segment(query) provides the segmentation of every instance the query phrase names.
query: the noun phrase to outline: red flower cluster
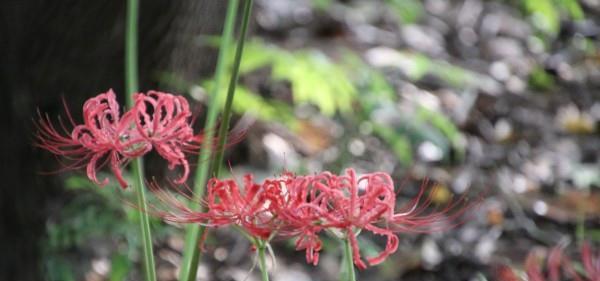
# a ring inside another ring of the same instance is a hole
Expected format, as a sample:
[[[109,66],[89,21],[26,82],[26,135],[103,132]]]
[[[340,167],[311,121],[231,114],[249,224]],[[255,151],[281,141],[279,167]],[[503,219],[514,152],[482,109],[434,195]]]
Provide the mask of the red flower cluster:
[[[127,187],[127,183],[122,175],[121,168],[134,158],[142,156],[154,148],[160,156],[168,161],[170,170],[180,165],[183,169],[183,175],[175,182],[182,183],[187,179],[189,172],[189,164],[185,157],[185,153],[198,146],[201,136],[194,136],[190,121],[191,114],[188,102],[183,97],[151,90],[147,94],[139,93],[135,95],[135,106],[121,116],[114,92],[110,90],[84,102],[83,110],[84,124],[76,125],[67,109],[68,118],[74,129],[70,130],[60,121],[62,133],[52,124],[48,116],[39,115],[37,139],[36,145],[72,162],[65,167],[73,170],[86,166],[87,176],[94,182],[102,186],[108,184],[108,179],[98,180],[95,171],[108,163],[112,171],[122,187]]]
[[[552,281],[567,280],[563,278],[576,281],[600,281],[600,253],[594,256],[590,244],[584,243],[581,249],[581,260],[583,272],[576,270],[571,261],[563,252],[563,247],[559,246],[553,248],[548,255],[546,260],[547,268],[547,274],[544,274],[540,265],[540,256],[534,252],[531,252],[526,259],[525,264],[525,269],[528,281]],[[501,266],[497,273],[497,278],[501,281],[517,281],[521,280],[508,266]]]
[[[276,236],[286,238],[296,238],[296,250],[306,250],[306,261],[317,265],[322,244],[319,235],[325,230],[343,239],[348,239],[352,246],[354,263],[359,269],[368,267],[361,258],[357,238],[360,233],[366,231],[387,237],[386,247],[379,255],[365,259],[372,266],[380,263],[397,250],[399,240],[396,233],[401,232],[425,232],[437,228],[436,224],[455,218],[461,214],[470,206],[464,198],[442,210],[431,213],[425,213],[431,203],[428,197],[421,202],[425,193],[423,187],[417,197],[404,207],[401,213],[395,212],[396,196],[392,179],[388,174],[380,172],[357,176],[353,169],[348,169],[344,175],[335,175],[328,172],[306,176],[296,176],[288,172],[278,178],[265,180],[262,184],[255,183],[251,175],[245,175],[242,190],[234,179],[221,180],[212,178],[208,184],[207,212],[196,212],[177,202],[175,198],[163,192],[158,193],[166,204],[177,210],[158,214],[166,220],[181,223],[199,223],[210,226],[236,225],[253,237],[267,241]]]

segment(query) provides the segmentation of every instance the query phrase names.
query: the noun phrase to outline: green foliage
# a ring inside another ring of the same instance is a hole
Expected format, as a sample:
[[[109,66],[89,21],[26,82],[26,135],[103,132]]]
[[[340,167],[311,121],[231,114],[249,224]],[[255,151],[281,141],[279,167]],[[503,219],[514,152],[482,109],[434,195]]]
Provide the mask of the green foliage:
[[[117,254],[112,257],[111,262],[111,271],[109,277],[109,281],[118,281],[125,280],[131,268],[132,264],[131,260],[125,255],[121,254]]]
[[[265,121],[278,122],[282,123],[290,127],[294,127],[296,123],[292,107],[281,101],[262,97],[243,86],[236,86],[235,99],[233,100],[232,109],[236,114],[242,115],[248,113],[252,114],[261,120]],[[162,82],[182,92],[186,91],[192,87],[192,83],[186,81],[175,75],[167,73],[163,73],[160,78]],[[204,91],[208,94],[213,92],[214,80],[206,80],[201,83]],[[225,102],[225,95],[219,95],[219,103],[222,107]],[[240,69],[244,68],[243,64]]]
[[[331,62],[326,56],[319,52],[315,51],[301,52],[292,56],[280,57],[273,65],[273,76],[277,79],[287,79],[291,81],[294,95],[295,102],[304,102],[313,103],[319,107],[322,113],[332,116],[338,109],[341,112],[347,112],[351,110],[351,102],[356,96],[356,92],[352,83],[347,77],[343,69]]]
[[[358,94],[357,98],[360,102],[363,108],[370,108],[375,104],[382,101],[396,101],[396,93],[393,87],[388,82],[385,76],[379,71],[364,63],[362,59],[354,53],[344,50],[342,67],[349,70],[347,74],[354,85]]]
[[[524,9],[531,17],[532,22],[535,27],[547,35],[554,36],[557,34],[560,29],[561,14],[562,15],[573,20],[582,20],[586,18],[583,10],[577,0],[523,0],[523,5]]]
[[[290,106],[280,101],[272,100],[267,101],[266,99],[253,93],[246,88],[242,87],[238,87],[236,90],[236,98],[233,104],[233,111],[240,113],[256,111],[260,119],[271,121],[277,121],[291,126],[295,123],[295,119],[292,113],[293,111]]]
[[[382,125],[376,124],[373,127],[375,133],[391,146],[392,150],[400,162],[406,165],[412,164],[413,160],[413,155],[411,142],[404,132],[399,131],[394,128]]]
[[[398,130],[408,137],[410,141],[413,146],[419,144],[423,142],[428,141],[434,144],[438,147],[443,151],[444,156],[448,157],[450,150],[450,144],[447,138],[444,137],[443,133],[438,130],[434,127],[429,124],[424,120],[418,116],[413,117],[412,115],[404,114],[402,119],[406,121],[403,123],[403,127],[398,128]]]
[[[444,82],[453,87],[460,89],[474,88],[486,82],[481,75],[456,65],[454,65],[442,60],[433,59],[424,54],[406,51],[390,50],[390,59],[385,66],[400,69],[407,77],[410,81],[418,81],[429,75],[437,77]]]
[[[585,15],[578,1],[579,0],[556,0],[563,10],[568,12],[568,14],[572,20],[581,20],[585,19]]]
[[[292,86],[294,103],[310,103],[316,105],[324,115],[332,116],[337,112],[350,112],[353,99],[358,95],[352,82],[348,78],[346,71],[341,67],[333,62],[321,52],[316,50],[303,50],[291,52],[256,40],[248,42],[245,56],[242,62],[240,72],[244,74],[262,67],[270,67],[272,71],[272,78],[279,80],[286,80],[291,82]]]
[[[267,121],[278,122],[282,123],[291,127],[295,126],[295,118],[293,115],[293,109],[287,104],[278,100],[268,99],[254,93],[245,87],[241,86],[236,86],[235,99],[233,100],[232,109],[235,113],[242,115],[248,113],[252,114],[261,120]],[[203,86],[211,92],[210,90],[213,86],[213,82],[208,80],[204,82]],[[221,106],[225,103],[225,97],[221,95],[219,97]]]
[[[559,31],[560,25],[560,15],[554,5],[552,0],[524,0],[523,4],[526,11],[531,17],[534,26],[543,32],[550,35],[555,35]]]
[[[411,68],[407,69],[407,73],[410,78],[416,81],[422,79],[425,75],[430,74],[438,77],[450,85],[457,88],[467,88],[473,86],[477,83],[477,79],[475,73],[458,66],[452,65],[444,61],[434,60],[423,54],[407,54],[409,60],[412,59],[413,63]]]
[[[445,139],[439,138],[436,142],[435,139],[433,143],[440,144],[444,151],[446,156],[449,156],[449,149],[446,139],[450,141],[450,145],[457,151],[458,156],[462,159],[464,155],[464,148],[461,143],[462,136],[459,130],[451,120],[445,115],[437,111],[430,110],[420,105],[417,109],[417,116],[416,118],[431,125],[445,136]]]
[[[318,10],[322,10],[322,11],[326,10],[332,6],[333,0],[312,0],[312,6]]]
[[[266,44],[258,40],[254,40],[246,43],[244,54],[240,68],[241,75],[248,74],[261,68],[270,68],[272,79],[289,81],[292,86],[294,104],[310,103],[318,107],[322,113],[328,116],[332,116],[337,113],[347,113],[351,111],[353,102],[357,97],[358,93],[356,87],[343,66],[333,62],[320,51],[314,50],[287,51],[275,46]],[[256,114],[260,119],[270,121],[281,121],[289,125],[294,123],[293,111],[291,107],[283,102],[263,97],[247,88],[241,87],[236,90],[236,98],[233,104],[233,110],[240,115],[249,112]],[[187,91],[193,84],[173,74],[164,73],[159,77],[162,82],[181,91]],[[203,81],[201,85],[211,93],[212,80]],[[211,45],[217,43],[219,40],[209,40]],[[220,85],[222,89],[226,85]],[[223,104],[225,99],[221,97]]]
[[[386,0],[385,2],[395,14],[401,23],[406,24],[416,23],[421,19],[424,14],[424,10],[423,5],[421,1],[415,0]]]
[[[395,88],[389,83],[381,71],[374,69],[353,52],[345,50],[338,52],[342,54],[340,62],[334,63],[321,52],[314,50],[304,50],[290,51],[256,40],[247,42],[240,72],[247,75],[260,69],[271,69],[271,79],[289,81],[292,85],[294,104],[310,103],[316,105],[324,115],[331,116],[340,112],[339,117],[357,122],[368,121],[372,113],[377,109],[396,102],[398,98]],[[414,147],[424,141],[428,141],[439,147],[447,158],[453,148],[461,157],[464,151],[460,144],[461,134],[451,120],[441,112],[434,111],[415,105],[417,107],[413,114],[398,113],[402,124],[396,128],[383,124],[373,124],[373,132],[388,144],[401,163],[408,165],[412,164]],[[480,80],[477,74],[443,61],[433,60],[422,54],[398,52],[399,56],[408,62],[402,69],[411,80],[419,80],[428,74],[436,75],[449,84],[458,88],[466,88],[475,87]],[[281,123],[291,128],[297,125],[292,106],[282,101],[262,96],[245,87],[239,86],[236,90],[236,97],[231,108],[238,114],[252,113],[262,120]],[[163,81],[184,91],[191,88],[192,84],[170,75],[163,75]],[[210,79],[201,84],[208,94],[214,85]]]
[[[44,246],[47,276],[49,280],[75,280],[74,268],[64,256],[70,249],[85,247],[92,238],[108,238],[126,242],[127,247],[124,253],[115,253],[111,262],[113,266],[110,275],[110,280],[124,280],[131,268],[131,261],[141,247],[142,243],[138,234],[138,228],[139,210],[124,203],[125,202],[134,202],[135,196],[131,187],[125,192],[123,196],[119,196],[120,186],[111,184],[102,188],[98,187],[83,176],[71,176],[65,181],[65,189],[76,194],[71,201],[61,208],[59,216],[60,220],[48,222],[46,226],[47,236]],[[150,222],[153,230],[160,237],[165,237],[170,230],[164,227],[158,218],[151,218]],[[158,203],[156,197],[148,203]]]
[[[443,159],[448,160],[452,149],[458,154],[458,158],[462,159],[464,155],[464,148],[461,144],[461,134],[457,127],[443,114],[439,112],[427,109],[421,106],[415,105],[417,107],[415,113],[408,113],[398,112],[396,117],[401,123],[394,125],[373,123],[373,132],[388,144],[400,162],[406,165],[412,164],[414,157],[413,153],[415,146],[426,141],[430,142],[442,150],[443,155]]]
[[[555,82],[553,77],[549,74],[542,68],[540,67],[535,67],[530,74],[529,79],[529,84],[532,88],[543,91],[552,89],[555,85]]]
[[[242,65],[242,72],[247,73],[260,68],[271,67],[273,79],[283,79],[291,81],[295,103],[309,102],[318,106],[323,114],[332,116],[335,112],[345,113],[351,111],[353,102],[365,113],[361,118],[366,120],[377,107],[396,101],[397,97],[395,90],[387,81],[382,73],[365,64],[358,56],[349,51],[342,51],[342,63],[335,64],[321,53],[313,50],[288,51],[257,41],[251,41],[248,45],[247,54]],[[447,158],[450,154],[450,150],[455,149],[461,157],[464,149],[459,144],[461,135],[458,129],[444,114],[418,106],[414,115],[402,115],[403,125],[397,128],[391,128],[382,124],[374,124],[374,132],[387,143],[401,162],[407,165],[412,163],[414,146],[424,141],[430,141],[441,149]],[[433,60],[425,55],[399,52],[400,56],[409,61],[410,68],[404,69],[411,80],[419,80],[427,74],[436,75],[449,84],[458,88],[472,87],[479,82],[477,74],[442,61]],[[239,113],[255,110],[260,107],[265,113],[258,115],[269,120],[280,120],[286,110],[285,104],[273,107],[273,101],[261,98],[243,89],[239,96],[239,103],[233,107]],[[287,116],[282,120],[293,120],[293,116]]]
[[[450,148],[455,149],[460,158],[464,153],[464,148],[460,145],[461,135],[459,130],[447,116],[440,112],[428,109],[416,104],[415,114],[406,114],[398,113],[403,125],[396,128],[381,124],[374,124],[374,133],[384,140],[403,164],[410,165],[413,160],[413,147],[423,141],[429,141],[441,148],[447,158],[450,154]],[[368,116],[376,109],[395,101],[397,97],[394,89],[387,81],[381,72],[377,71],[365,64],[355,55],[348,53],[345,57],[346,67],[353,69],[352,78],[360,93],[358,97],[359,103]],[[475,75],[461,68],[441,62],[434,61],[423,55],[418,54],[409,58],[414,58],[414,64],[413,72],[407,71],[414,80],[418,80],[428,73],[434,73],[458,86],[464,87],[469,82],[475,83]]]

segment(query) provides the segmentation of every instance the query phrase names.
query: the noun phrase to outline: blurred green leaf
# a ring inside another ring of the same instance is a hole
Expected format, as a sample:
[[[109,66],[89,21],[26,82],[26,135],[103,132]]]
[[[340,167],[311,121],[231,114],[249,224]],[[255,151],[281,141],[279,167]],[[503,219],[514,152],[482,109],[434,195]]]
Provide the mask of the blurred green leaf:
[[[581,20],[585,19],[585,15],[578,1],[579,0],[556,0],[561,7],[568,12],[569,16],[574,20]]]
[[[412,57],[407,58],[412,61],[411,67],[404,69],[407,71],[407,75],[413,80],[419,80],[422,78],[433,69],[435,69],[434,65],[432,60],[423,54],[415,53],[411,55],[407,53],[403,53]]]
[[[310,103],[316,105],[323,114],[331,116],[338,112],[349,112],[353,101],[357,94],[356,88],[343,68],[333,62],[320,51],[314,50],[287,51],[271,45],[266,44],[258,40],[248,41],[246,52],[242,62],[240,73],[245,74],[262,67],[272,67],[272,77],[277,80],[286,80],[291,82],[294,102],[297,104],[302,103]]]
[[[273,64],[276,59],[286,55],[286,52],[279,48],[273,45],[267,44],[259,40],[255,39],[247,42],[244,52],[245,54],[242,59],[242,62],[240,66],[240,73],[247,73],[255,70],[259,68],[267,66]]]
[[[374,124],[373,131],[387,143],[388,143],[400,162],[406,165],[410,165],[413,161],[413,151],[416,146],[426,141],[431,143],[440,149],[443,154],[443,159],[448,160],[450,155],[450,147],[454,148],[458,153],[461,159],[464,153],[464,149],[460,144],[461,135],[458,129],[446,116],[441,113],[429,110],[418,105],[415,114],[398,113],[398,118],[402,121],[401,125],[392,126],[381,124]]]
[[[539,90],[548,90],[552,89],[555,85],[555,82],[553,77],[549,74],[542,68],[540,67],[535,67],[530,74],[529,79],[529,85],[533,88]]]
[[[464,157],[464,148],[461,144],[461,140],[462,136],[459,129],[455,125],[448,117],[441,113],[433,110],[430,110],[420,105],[417,109],[417,117],[421,120],[429,123],[444,134],[450,141],[455,150],[458,152],[460,158]]]
[[[358,105],[369,114],[380,104],[393,102],[397,99],[395,89],[388,82],[385,76],[379,71],[366,64],[358,55],[350,51],[343,51],[343,63],[342,67],[349,69],[348,73],[349,77],[357,89],[358,95],[357,94]]]
[[[294,104],[308,103],[316,105],[323,114],[331,116],[338,112],[342,113],[353,111],[353,103],[359,106],[363,113],[358,119],[368,118],[373,110],[396,100],[396,91],[388,82],[381,72],[364,63],[360,57],[350,51],[341,50],[342,58],[340,63],[334,63],[320,51],[312,50],[304,50],[288,51],[258,40],[248,41],[247,55],[242,62],[241,70],[244,75],[265,67],[272,70],[272,79],[289,81],[292,86]],[[402,163],[411,164],[413,160],[413,146],[425,141],[429,141],[441,149],[447,158],[451,147],[456,148],[462,156],[463,149],[459,146],[460,133],[451,121],[441,113],[429,111],[421,107],[414,116],[402,116],[406,124],[400,128],[389,128],[385,125],[379,123],[373,131],[388,144]],[[417,53],[397,52],[403,61],[402,68],[412,80],[418,80],[429,74],[436,75],[451,85],[461,88],[472,87],[478,80],[474,73],[443,61],[433,60],[422,54]],[[262,97],[246,88],[238,87],[232,110],[239,114],[251,112],[262,120],[281,122],[293,128],[295,119],[293,108],[281,101]],[[211,81],[205,81],[202,86],[210,92]]]
[[[435,60],[422,53],[411,52],[388,49],[386,51],[390,57],[389,61],[385,63],[384,67],[392,67],[400,69],[411,81],[419,81],[429,74],[437,77],[449,85],[461,89],[478,87],[487,82],[482,76],[469,70],[442,60]]]
[[[475,78],[473,74],[466,70],[460,67],[449,64],[450,63],[437,63],[432,65],[431,71],[452,86],[458,88],[463,88],[470,84],[475,84]]]
[[[66,269],[71,265],[63,258],[65,252],[70,251],[75,247],[88,247],[89,240],[93,238],[100,238],[120,240],[124,241],[127,246],[124,253],[117,252],[116,255],[124,255],[129,259],[138,253],[142,243],[138,238],[137,221],[138,213],[135,208],[123,202],[134,202],[134,194],[132,190],[123,190],[117,185],[115,180],[111,179],[110,184],[101,188],[92,183],[83,175],[73,175],[65,180],[66,189],[75,194],[69,202],[60,209],[60,214],[57,214],[58,220],[51,220],[46,224],[47,236],[44,246],[44,258],[53,269],[49,271],[48,275],[59,277],[49,280],[75,280],[74,274]],[[151,218],[151,227],[158,240],[168,234],[173,228],[166,228],[159,218]],[[157,205],[157,198],[150,196],[147,200],[152,204]],[[102,177],[109,175],[98,175]],[[117,264],[117,269],[121,270]]]
[[[462,136],[459,130],[449,118],[442,113],[417,105],[415,114],[410,114],[399,116],[406,124],[401,128],[396,128],[383,124],[376,124],[373,131],[388,144],[401,162],[408,165],[413,162],[413,147],[424,141],[430,141],[442,150],[445,157],[449,157],[450,145],[457,151],[460,159],[464,154],[464,149],[461,145]],[[397,99],[395,90],[381,73],[368,66],[353,54],[347,53],[344,60],[347,67],[354,69],[352,79],[355,83],[359,92],[358,102],[369,117],[375,109],[387,106]],[[415,80],[419,79],[427,73],[436,73],[440,76],[450,80],[454,79],[454,84],[464,87],[471,79],[475,80],[471,73],[443,62],[433,61],[421,54],[413,54],[410,58],[414,63],[413,71],[411,75]],[[447,78],[454,74],[457,78]]]
[[[532,17],[532,21],[534,25],[540,30],[548,34],[553,36],[557,34],[559,30],[560,26],[560,16],[558,11],[552,0],[524,0],[523,3],[524,7],[528,14]]]
[[[415,0],[386,0],[385,2],[397,16],[401,23],[406,24],[414,23],[420,20],[424,14],[424,9],[421,1]]]
[[[132,266],[132,263],[128,257],[121,254],[117,254],[112,256],[111,263],[111,270],[109,278],[110,281],[120,281],[125,280]]]
[[[357,94],[356,87],[348,77],[348,74],[343,67],[331,61],[328,57],[318,50],[308,50],[288,51],[273,45],[267,44],[259,40],[251,40],[246,43],[245,53],[240,68],[240,74],[246,74],[264,67],[270,68],[272,72],[272,78],[276,80],[286,80],[291,83],[294,104],[308,103],[316,105],[323,114],[331,116],[338,112],[349,112],[352,108],[352,103]],[[242,89],[237,93],[233,106],[237,113],[254,112],[261,118],[271,120],[274,116],[281,117],[282,110],[289,112],[293,112],[285,103],[263,98],[246,89]],[[162,74],[161,80],[181,90],[189,89],[193,83],[187,83],[174,75]],[[202,83],[206,87],[210,87],[210,81],[206,81]]]
[[[353,84],[348,78],[344,70],[330,61],[324,54],[316,51],[311,51],[307,52],[301,52],[287,58],[281,57],[274,66],[273,71],[274,78],[291,80],[294,97],[294,101],[298,103],[305,102],[312,103],[318,106],[323,114],[332,116],[336,111],[347,112],[351,110],[352,101],[356,96],[356,90]]]
[[[232,110],[236,113],[241,115],[247,113],[253,114],[258,118],[265,121],[276,121],[287,125],[291,127],[295,126],[295,118],[293,114],[293,109],[288,105],[283,102],[275,100],[266,99],[242,86],[236,86],[236,97],[233,101]],[[205,81],[203,84],[210,94],[212,85],[212,81]],[[221,95],[221,104],[225,103],[224,95]]]
[[[447,159],[449,155],[450,149],[450,145],[449,141],[440,131],[419,119],[411,116],[404,116],[404,127],[400,128],[402,133],[408,137],[411,143],[415,146],[427,141],[433,144],[441,150],[443,154],[443,157]]]
[[[327,10],[332,5],[333,1],[334,0],[312,0],[312,3],[313,7],[319,10]]]
[[[390,128],[386,126],[375,124],[373,127],[374,132],[386,142],[390,145],[392,150],[400,162],[406,165],[412,164],[413,160],[413,156],[411,142],[406,136],[395,131],[394,128]]]

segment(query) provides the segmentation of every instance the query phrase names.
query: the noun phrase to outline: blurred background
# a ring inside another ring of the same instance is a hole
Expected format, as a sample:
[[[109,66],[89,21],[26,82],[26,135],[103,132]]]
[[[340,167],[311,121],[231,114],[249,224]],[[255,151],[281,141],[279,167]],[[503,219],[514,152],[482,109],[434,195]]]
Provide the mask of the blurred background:
[[[253,173],[260,179],[280,174],[284,169],[304,174],[326,170],[338,173],[351,166],[361,173],[383,171],[393,175],[402,201],[414,196],[424,178],[433,181],[434,203],[442,205],[462,194],[485,193],[485,198],[473,218],[451,231],[419,235],[402,235],[399,250],[382,265],[359,272],[358,280],[494,280],[491,268],[501,263],[520,267],[528,251],[539,246],[548,247],[566,239],[574,251],[582,240],[600,243],[600,0],[422,0],[256,0],[251,32],[242,64],[240,85],[233,106],[237,116],[250,112],[258,118],[243,141],[226,152],[234,174]],[[122,203],[132,194],[115,186],[99,188],[89,182],[82,171],[46,174],[61,168],[50,154],[32,147],[36,109],[55,117],[63,115],[62,96],[76,118],[80,120],[83,101],[113,87],[123,102],[123,41],[125,2],[119,1],[6,1],[0,9],[0,85],[2,89],[2,186],[0,190],[0,280],[140,280],[140,259],[135,210]],[[156,89],[186,95],[193,102],[200,126],[217,53],[216,48],[227,1],[140,1],[140,66],[142,91]],[[258,272],[248,273],[252,265],[247,240],[226,228],[210,232],[199,269],[199,280],[258,280]],[[309,266],[291,242],[274,242],[277,264],[271,273],[275,281],[337,280],[342,249],[334,239],[326,239],[319,266]],[[183,229],[154,220],[153,225],[159,280],[176,280],[183,244]],[[150,155],[145,173],[163,180],[174,175]],[[367,255],[384,247],[382,239],[361,234],[362,251]]]

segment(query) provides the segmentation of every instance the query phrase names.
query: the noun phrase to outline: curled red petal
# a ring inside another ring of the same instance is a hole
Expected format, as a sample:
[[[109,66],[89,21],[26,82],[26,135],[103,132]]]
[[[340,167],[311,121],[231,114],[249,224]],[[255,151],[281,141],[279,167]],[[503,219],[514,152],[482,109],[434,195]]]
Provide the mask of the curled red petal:
[[[379,235],[383,235],[387,237],[386,247],[377,257],[366,258],[370,265],[376,265],[384,261],[388,256],[396,251],[398,247],[399,241],[398,237],[392,231],[371,225],[368,225],[364,228],[374,233]]]
[[[353,262],[358,269],[362,270],[367,268],[366,264],[361,260],[360,252],[358,242],[355,235],[354,234],[351,229],[348,229],[347,232],[346,236],[350,243],[352,251],[352,254]]]

